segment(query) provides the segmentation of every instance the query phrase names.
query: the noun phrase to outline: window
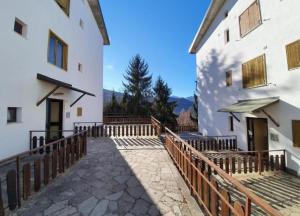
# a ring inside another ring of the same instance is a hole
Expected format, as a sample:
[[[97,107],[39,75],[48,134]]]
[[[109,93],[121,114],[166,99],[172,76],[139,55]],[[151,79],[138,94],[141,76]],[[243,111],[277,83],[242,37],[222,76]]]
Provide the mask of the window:
[[[240,29],[240,33],[241,37],[243,37],[260,25],[262,24],[261,14],[259,0],[255,0],[253,4],[240,15],[239,19]]]
[[[232,71],[228,71],[227,73],[226,71],[226,86],[228,87],[232,86]]]
[[[70,1],[71,0],[55,0],[61,9],[68,15],[69,15]]]
[[[26,37],[27,31],[27,25],[23,22],[17,18],[15,20],[14,27],[14,31],[24,37]]]
[[[293,141],[293,146],[296,147],[300,148],[300,120],[294,120],[292,121],[292,125]]]
[[[8,107],[7,110],[7,123],[14,123],[21,122],[21,108],[19,107]]]
[[[225,29],[224,36],[225,44],[229,43],[230,41],[230,33],[228,28],[226,31]]]
[[[65,70],[67,70],[67,66],[68,50],[68,46],[62,40],[57,37],[54,33],[50,32],[48,50],[48,62],[53,64]]]
[[[82,29],[84,28],[84,23],[82,19],[80,19],[79,24]]]
[[[299,40],[287,45],[286,48],[287,57],[288,67],[289,70],[293,69],[298,68],[300,67],[300,40]]]
[[[267,84],[266,68],[265,55],[262,55],[258,57],[247,62],[242,65],[243,89],[244,88],[249,88],[262,86]]]
[[[229,116],[229,129],[230,131],[234,131],[234,121],[233,116]]]
[[[80,63],[78,63],[78,71],[82,72],[82,64]]]
[[[77,107],[77,116],[80,117],[82,116],[82,107]]]

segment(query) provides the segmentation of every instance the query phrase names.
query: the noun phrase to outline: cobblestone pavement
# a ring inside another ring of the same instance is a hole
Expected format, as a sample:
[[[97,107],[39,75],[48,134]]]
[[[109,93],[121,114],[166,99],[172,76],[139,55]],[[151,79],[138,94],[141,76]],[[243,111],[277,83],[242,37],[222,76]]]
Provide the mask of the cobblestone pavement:
[[[193,215],[202,215],[201,211],[195,201],[190,195],[189,191],[161,143],[157,138],[137,139],[117,139],[102,138],[88,140],[88,155],[63,175],[59,177],[39,193],[35,195],[16,212],[15,215],[55,215],[59,216],[76,215],[88,215],[92,216],[111,215],[124,215],[129,216],[134,215],[138,216],[143,215],[182,215],[186,216]]]

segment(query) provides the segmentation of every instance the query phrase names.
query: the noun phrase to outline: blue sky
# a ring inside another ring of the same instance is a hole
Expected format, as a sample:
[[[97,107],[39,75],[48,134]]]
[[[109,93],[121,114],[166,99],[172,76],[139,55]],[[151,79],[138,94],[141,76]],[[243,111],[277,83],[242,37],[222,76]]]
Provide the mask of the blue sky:
[[[125,73],[129,60],[136,54],[140,54],[146,61],[149,65],[149,70],[153,77],[153,83],[159,75],[165,80],[172,89],[174,95],[182,97],[192,96],[195,88],[195,56],[188,54],[188,49],[200,24],[203,17],[209,5],[210,0],[100,0],[101,5],[106,23],[107,28],[111,42],[110,46],[105,47],[104,54],[104,88],[117,91],[123,91],[122,81],[124,81],[123,74]]]

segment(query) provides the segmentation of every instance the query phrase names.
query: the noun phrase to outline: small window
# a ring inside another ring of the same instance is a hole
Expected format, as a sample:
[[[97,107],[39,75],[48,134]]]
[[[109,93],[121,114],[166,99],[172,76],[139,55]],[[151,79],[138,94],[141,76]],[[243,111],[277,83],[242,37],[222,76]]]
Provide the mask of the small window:
[[[68,48],[68,47],[66,43],[64,42],[54,34],[55,33],[50,32],[48,48],[48,62],[53,64],[62,69],[67,70]]]
[[[82,29],[84,28],[84,23],[82,19],[80,19],[79,24]]]
[[[288,69],[290,70],[295,69],[300,67],[300,40],[298,40],[292,43],[287,45],[286,48],[287,59],[288,65]]]
[[[7,123],[14,123],[21,122],[21,108],[19,107],[8,107],[7,110]]]
[[[27,31],[27,25],[23,22],[17,18],[15,20],[14,27],[14,31],[24,37],[26,37]]]
[[[226,11],[225,10],[224,17],[227,18],[228,17],[228,13],[230,12]]]
[[[82,107],[77,107],[77,116],[80,117],[82,116]]]
[[[246,35],[257,27],[262,24],[261,12],[260,7],[259,0],[255,0],[240,16],[239,18],[240,32],[241,37],[247,36]]]
[[[249,61],[243,64],[242,65],[243,84],[243,88],[250,88],[262,86],[267,85],[266,65],[265,55],[262,55]]]
[[[69,15],[70,4],[70,0],[55,0],[59,6],[65,13],[67,15]]]
[[[293,141],[293,146],[299,148],[300,148],[300,120],[294,120],[292,121],[292,125]]]
[[[82,64],[80,63],[78,63],[78,71],[82,72]]]
[[[234,121],[233,116],[229,116],[229,129],[230,131],[234,131]]]
[[[228,87],[232,86],[232,71],[227,71],[226,74],[226,86]]]
[[[230,32],[228,28],[226,31],[225,29],[224,36],[225,44],[229,43],[230,41]]]

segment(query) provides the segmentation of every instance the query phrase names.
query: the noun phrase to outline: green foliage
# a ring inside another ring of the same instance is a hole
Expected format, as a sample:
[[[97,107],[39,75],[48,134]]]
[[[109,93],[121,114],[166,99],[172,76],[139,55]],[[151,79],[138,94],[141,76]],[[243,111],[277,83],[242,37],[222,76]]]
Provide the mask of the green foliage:
[[[161,78],[162,77],[158,77],[154,87],[154,100],[152,108],[153,108],[153,115],[164,124],[176,124],[176,117],[177,117],[173,112],[173,111],[176,106],[176,102],[169,102],[169,99],[172,93],[171,89],[168,86]]]
[[[122,112],[122,108],[118,101],[117,102],[116,96],[114,91],[112,94],[112,97],[111,102],[104,107],[104,115],[117,115],[121,113]]]
[[[195,122],[196,123],[198,123],[198,98],[196,94],[194,94],[194,98],[193,109],[190,116],[191,120]]]
[[[129,64],[128,68],[124,77],[127,83],[123,83],[124,88],[126,93],[126,99],[127,109],[127,113],[131,115],[144,115],[148,116],[151,114],[150,111],[151,104],[149,101],[152,95],[151,86],[152,77],[149,73],[148,65],[139,55],[135,55],[132,59]]]

